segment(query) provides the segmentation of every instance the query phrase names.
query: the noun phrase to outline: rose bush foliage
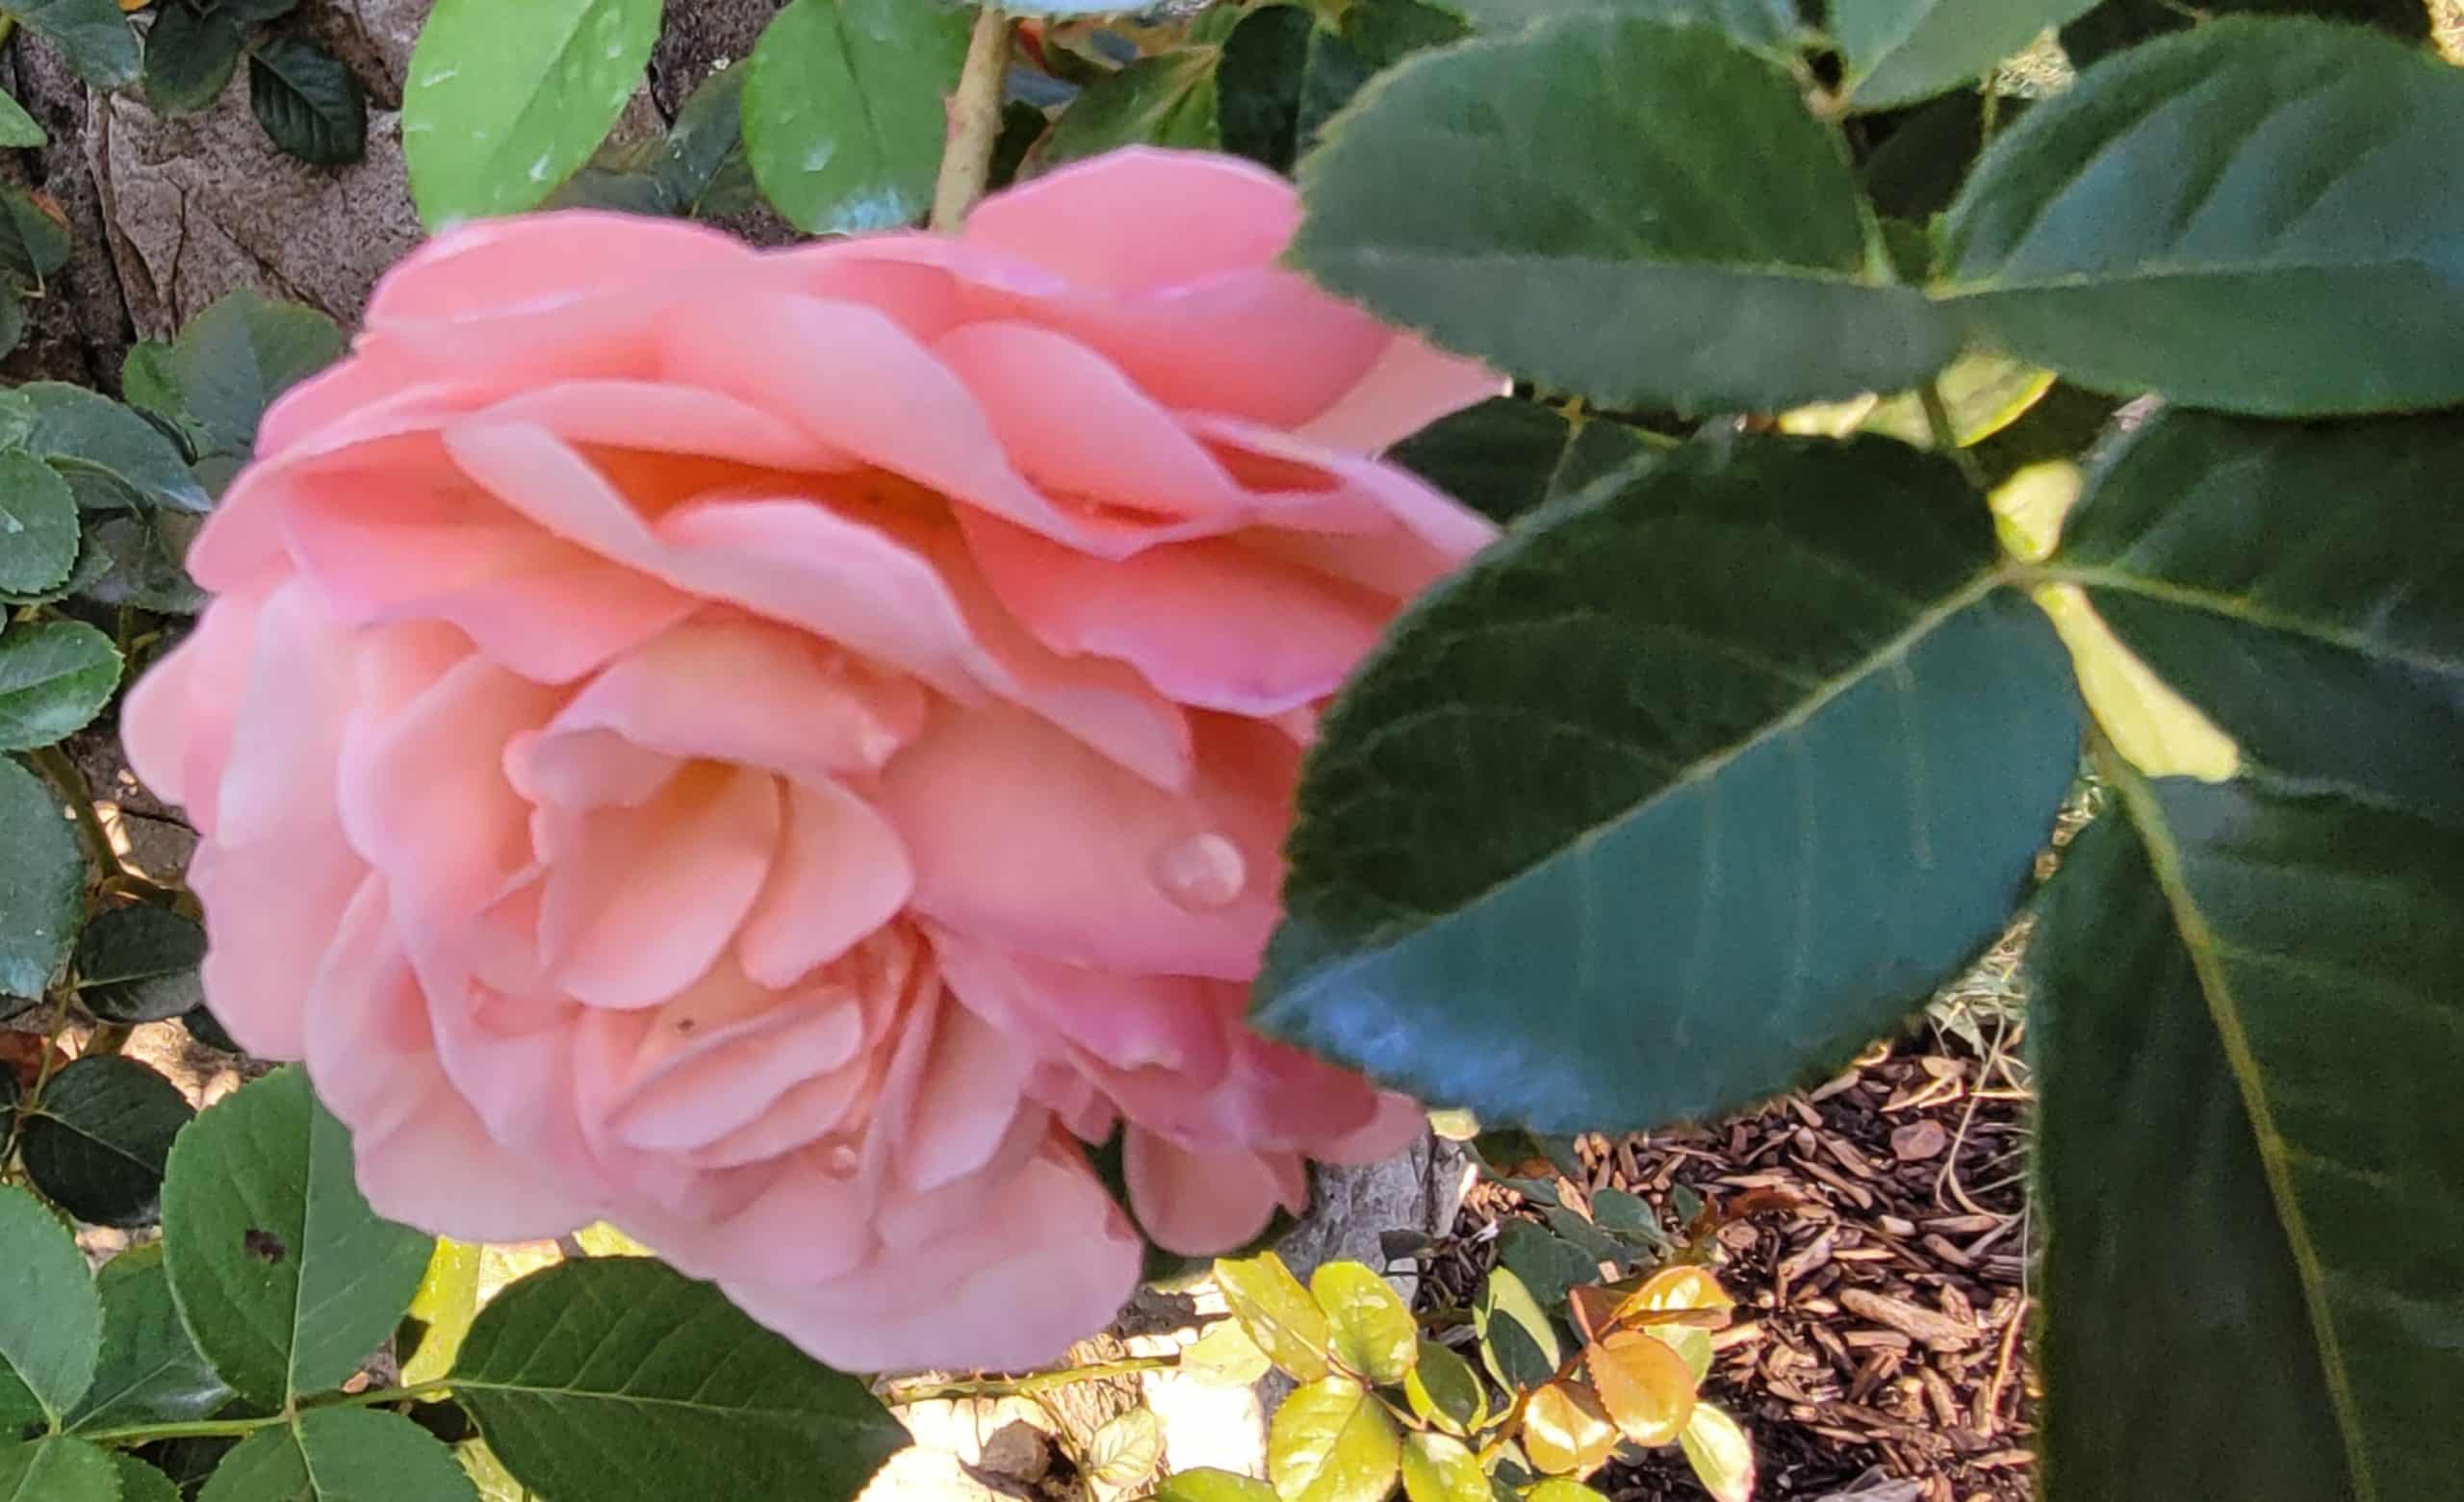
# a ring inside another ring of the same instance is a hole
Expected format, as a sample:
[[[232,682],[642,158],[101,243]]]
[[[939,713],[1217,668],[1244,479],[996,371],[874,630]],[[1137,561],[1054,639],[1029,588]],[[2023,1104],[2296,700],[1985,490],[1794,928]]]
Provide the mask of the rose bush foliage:
[[[1228,158],[1133,150],[1056,173],[985,203],[959,238],[902,233],[763,254],[699,227],[594,214],[550,215],[449,233],[387,278],[349,358],[282,400],[189,560],[214,600],[192,637],[133,690],[124,727],[134,765],[204,836],[189,877],[209,913],[208,999],[252,1054],[304,1059],[320,1095],[353,1130],[362,1185],[379,1212],[466,1239],[533,1238],[609,1219],[829,1362],[859,1369],[1032,1364],[1104,1324],[1135,1284],[1145,1239],[1188,1255],[1233,1248],[1307,1197],[1307,1162],[1381,1157],[1419,1126],[1412,1104],[1246,1029],[1243,1002],[1277,911],[1280,842],[1316,712],[1406,598],[1486,543],[1492,525],[1370,454],[1499,386],[1489,372],[1392,331],[1275,265],[1299,214],[1283,181]],[[1086,1158],[1118,1130],[1131,1223]]]

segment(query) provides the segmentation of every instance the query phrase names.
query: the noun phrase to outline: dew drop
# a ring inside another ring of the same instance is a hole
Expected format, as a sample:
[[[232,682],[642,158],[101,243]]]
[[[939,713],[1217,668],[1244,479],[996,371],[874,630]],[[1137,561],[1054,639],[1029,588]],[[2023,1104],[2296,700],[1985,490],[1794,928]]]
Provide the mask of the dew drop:
[[[1242,896],[1247,878],[1245,862],[1238,847],[1221,833],[1204,832],[1172,843],[1158,853],[1152,873],[1159,886],[1174,904],[1192,912],[1209,911],[1228,905]]]
[[[860,1164],[860,1155],[855,1147],[842,1141],[830,1147],[825,1156],[826,1164],[831,1173],[841,1178],[852,1176]]]

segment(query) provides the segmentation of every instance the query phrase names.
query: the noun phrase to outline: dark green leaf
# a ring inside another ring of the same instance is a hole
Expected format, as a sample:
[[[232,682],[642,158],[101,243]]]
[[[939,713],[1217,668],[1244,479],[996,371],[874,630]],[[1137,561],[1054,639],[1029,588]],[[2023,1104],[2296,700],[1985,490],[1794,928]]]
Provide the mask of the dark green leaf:
[[[0,450],[0,591],[14,595],[31,595],[56,587],[67,578],[78,553],[78,521],[76,503],[67,486],[44,463],[19,449]]]
[[[0,750],[30,750],[51,745],[83,727],[105,706],[119,680],[122,659],[109,637],[83,623],[57,621],[13,628],[0,638]]]
[[[236,20],[224,11],[201,12],[174,0],[157,7],[154,20],[144,43],[143,85],[148,101],[158,112],[181,115],[212,106],[230,82],[244,48]]]
[[[1452,13],[1414,0],[1350,0],[1343,7],[1340,29],[1319,26],[1309,38],[1304,69],[1298,81],[1295,128],[1296,149],[1304,154],[1318,143],[1327,124],[1372,78],[1416,53],[1455,42],[1468,34],[1464,23]]]
[[[1267,5],[1245,12],[1223,43],[1216,77],[1216,112],[1223,149],[1287,172],[1297,155],[1296,128],[1301,88],[1316,24],[1306,11],[1291,5]]]
[[[346,64],[321,47],[293,38],[276,38],[260,42],[249,54],[250,95],[253,112],[270,138],[286,152],[313,165],[353,165],[365,156],[366,106],[361,88]]]
[[[116,0],[9,0],[3,9],[59,50],[81,79],[100,89],[116,89],[137,82],[141,68],[140,45]]]
[[[1592,1207],[1595,1222],[1604,1230],[1620,1235],[1632,1236],[1656,1243],[1665,1240],[1665,1233],[1657,1214],[1647,1202],[1629,1192],[1611,1187],[1604,1187],[1593,1192]]]
[[[122,1493],[117,1468],[110,1453],[73,1438],[56,1436],[35,1442],[0,1447],[0,1502],[128,1502]]]
[[[185,557],[204,521],[185,513],[149,510],[105,517],[88,526],[85,561],[102,565],[76,591],[84,598],[105,605],[126,604],[164,614],[190,615],[200,610],[208,598],[185,571]]]
[[[0,996],[40,997],[72,949],[82,915],[87,866],[61,801],[46,784],[10,759],[0,757]]]
[[[1521,398],[1500,396],[1444,417],[1390,448],[1387,457],[1493,520],[1505,523],[1630,463],[1665,442],[1611,420],[1572,420],[1553,409]]]
[[[223,1460],[199,1495],[199,1502],[478,1502],[476,1488],[448,1447],[399,1414],[357,1408],[323,1408],[302,1413],[291,1425],[264,1428],[250,1435]]]
[[[208,452],[249,453],[264,412],[290,388],[332,364],[345,351],[346,338],[332,319],[316,309],[243,290],[228,294],[193,318],[181,332],[171,353],[171,369],[182,404],[209,435]]]
[[[2457,748],[2464,745],[2464,522],[2456,512],[2456,476],[2464,473],[2464,416],[2293,426],[2174,410],[2149,420],[2113,456],[2070,519],[2054,570],[2080,586],[2121,641],[2240,744],[2246,756],[2300,782],[2464,824],[2464,779],[2457,776]]]
[[[100,1357],[91,1386],[67,1418],[71,1429],[89,1430],[193,1421],[212,1416],[233,1397],[232,1391],[207,1362],[179,1318],[159,1242],[123,1252],[107,1263],[95,1279],[103,1309]]]
[[[1957,326],[1912,289],[1886,284],[1868,259],[1861,197],[1831,136],[1806,113],[1796,82],[1781,67],[1707,29],[1593,13],[1428,54],[1399,67],[1303,166],[1306,216],[1292,254],[1338,293],[1521,374],[1621,407],[1783,409],[1805,401],[1912,387],[1949,360]],[[1587,164],[1579,184],[1531,170],[1531,162],[1574,159]]]
[[[181,1023],[195,1040],[207,1047],[227,1054],[236,1054],[241,1052],[207,1006],[201,1006],[184,1016]]]
[[[1550,1316],[1512,1269],[1501,1266],[1491,1269],[1473,1310],[1484,1365],[1501,1386],[1513,1392],[1548,1382],[1562,1360],[1557,1335]]]
[[[162,906],[137,905],[103,911],[87,924],[76,952],[80,1005],[100,1020],[126,1025],[169,1020],[203,1003],[197,970],[206,950],[205,929],[193,919]]]
[[[1610,11],[1670,21],[1692,21],[1717,28],[1747,46],[1776,51],[1788,50],[1801,28],[1793,0],[1446,0],[1447,4],[1484,30],[1516,29],[1540,19],[1571,13]]]
[[[238,1440],[228,1437],[190,1437],[157,1441],[138,1447],[134,1453],[171,1478],[183,1498],[192,1498],[224,1456],[237,1446]],[[533,1502],[526,1498],[511,1498],[507,1502]]]
[[[2438,1496],[2452,1489],[2451,1437],[2464,1421],[2464,1312],[2451,1260],[2464,1235],[2464,1125],[2451,1106],[2464,1056],[2464,835],[2412,817],[2244,784],[2145,783],[2118,773],[2126,804],[2071,843],[2031,944],[2042,1205],[2049,1216],[2046,1458],[2054,1499],[2209,1495],[2252,1502]]]
[[[1404,1387],[1407,1404],[1416,1416],[1457,1434],[1467,1434],[1486,1420],[1488,1403],[1487,1394],[1470,1364],[1449,1347],[1424,1338],[1420,1343],[1418,1356]]]
[[[965,13],[910,0],[793,0],[771,22],[750,59],[743,101],[745,149],[762,191],[787,220],[811,233],[848,233],[894,228],[918,219],[930,204],[945,129],[943,100],[956,86],[971,25]]]
[[[119,1502],[182,1502],[178,1486],[164,1472],[131,1455],[114,1452],[110,1458],[120,1483]]]
[[[582,209],[654,216],[676,216],[679,207],[665,186],[648,170],[612,168],[594,165],[581,168],[555,190],[543,207],[551,210]]]
[[[721,217],[748,211],[758,199],[744,143],[742,100],[748,69],[732,65],[712,73],[683,103],[654,163],[654,173],[679,213],[697,217]]]
[[[1891,120],[1886,136],[1864,162],[1861,171],[1863,185],[1877,211],[1899,219],[1921,222],[1948,208],[1985,146],[1983,103],[1976,95],[1964,93],[1934,100]],[[1996,100],[1997,128],[2009,129],[2033,102],[2023,97],[2005,95]]]
[[[28,326],[24,303],[25,293],[18,288],[0,282],[0,356],[14,350],[22,341]]]
[[[429,1237],[373,1215],[354,1184],[348,1132],[315,1100],[304,1073],[293,1066],[251,1083],[200,1116],[172,1152],[163,1202],[168,1271],[184,1320],[217,1369],[241,1394],[268,1406],[338,1386],[395,1327],[424,1274],[433,1244]]]
[[[403,132],[414,197],[424,219],[434,229],[467,218],[515,213],[534,206],[591,157],[639,85],[659,29],[662,0],[529,0],[511,6],[501,0],[438,0],[415,46],[404,92]]]
[[[102,1328],[101,1311],[84,1258],[66,1227],[49,1209],[19,1188],[0,1185],[0,1265],[9,1269],[10,1296],[0,1302],[0,1433],[66,1413],[86,1393],[93,1376]]]
[[[1841,52],[1845,72],[1842,87],[1858,109],[1881,109],[1912,103],[1959,88],[1971,88],[2003,59],[2027,47],[2047,29],[2067,22],[2099,0],[1829,0],[1830,30]]]
[[[200,514],[210,508],[210,498],[172,442],[140,414],[100,395],[65,383],[37,382],[18,388],[16,394],[32,407],[35,427],[24,443],[28,450],[51,462],[74,486],[82,475],[106,479],[123,496],[120,504],[158,505]],[[81,495],[81,504],[93,504]]]
[[[1262,1028],[1416,1094],[1546,1131],[1617,1129],[1708,1117],[1830,1066],[1888,1026],[2002,930],[2075,766],[2079,724],[2052,632],[2006,580],[1987,510],[1947,463],[1888,441],[1697,443],[1527,522],[1406,613],[1330,711],[1305,771],[1279,929],[1255,994]]]
[[[48,144],[47,133],[14,98],[0,90],[0,148],[33,148]]]
[[[1038,165],[1048,167],[1125,146],[1142,144],[1208,150],[1219,144],[1216,71],[1219,49],[1198,46],[1139,59],[1082,91],[1061,116],[1043,144]]]
[[[2464,400],[2464,343],[2451,332],[2464,318],[2464,194],[2426,184],[2421,164],[2464,161],[2464,72],[2377,34],[2316,22],[2222,20],[2147,45],[2088,72],[2070,91],[2041,103],[1989,150],[1947,217],[1944,292],[1988,334],[2015,352],[2090,388],[2121,395],[2155,389],[2187,404],[2275,417],[2414,410]]]
[[[172,344],[161,341],[140,340],[131,346],[122,363],[121,387],[123,400],[130,406],[154,417],[184,434],[200,438],[179,388]]]
[[[72,245],[66,224],[43,208],[25,190],[0,184],[0,265],[16,282],[29,287],[38,286],[66,263]]]
[[[1553,1207],[1543,1211],[1544,1219],[1559,1240],[1578,1249],[1584,1260],[1585,1271],[1575,1283],[1600,1282],[1599,1263],[1611,1263],[1622,1273],[1637,1259],[1633,1248],[1609,1235],[1598,1226],[1572,1210]]]
[[[124,1229],[151,1225],[160,1217],[164,1166],[175,1138],[195,1113],[175,1085],[142,1063],[114,1055],[75,1059],[48,1081],[37,1111],[28,1114],[21,1130],[20,1152],[35,1186],[80,1220]]]
[[[1417,1094],[1546,1131],[1588,1131],[1714,1115],[1834,1063],[1892,1023],[2002,930],[2075,767],[2078,722],[2050,629],[2004,580],[1987,511],[1947,464],[1892,444],[1773,440],[1687,446],[1632,476],[1533,517],[1408,612],[1345,691],[1308,762],[1283,891],[1289,910],[1256,991],[1259,1026]]]
[[[297,8],[300,0],[207,0],[210,7],[244,24],[269,22],[289,13]]]
[[[1544,1310],[1555,1311],[1563,1307],[1569,1288],[1601,1281],[1596,1257],[1530,1222],[1518,1220],[1508,1223],[1499,1241],[1501,1262],[1514,1272]]]
[[[2379,26],[2416,43],[2430,37],[2430,7],[2422,0],[2202,0],[2195,8],[2170,0],[2105,0],[2061,31],[2061,44],[2076,67],[2084,68],[2112,53],[2216,15],[2233,13],[2304,15]]]
[[[647,1258],[607,1258],[560,1262],[511,1285],[480,1312],[452,1375],[455,1395],[477,1421],[491,1449],[512,1474],[543,1495],[606,1502],[669,1502],[680,1495],[854,1497],[890,1454],[908,1444],[907,1433],[859,1380],[825,1368],[736,1310],[721,1293]]]

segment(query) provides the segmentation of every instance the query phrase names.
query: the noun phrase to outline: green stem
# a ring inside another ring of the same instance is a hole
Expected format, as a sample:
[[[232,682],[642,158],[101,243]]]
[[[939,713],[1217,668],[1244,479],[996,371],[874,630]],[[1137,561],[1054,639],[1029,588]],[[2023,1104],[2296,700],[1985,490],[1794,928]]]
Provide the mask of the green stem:
[[[1971,485],[1982,493],[1990,489],[1989,478],[1973,454],[1960,445],[1955,427],[1937,381],[1929,380],[1918,389],[1918,397],[1936,448],[1955,463]]]
[[[955,233],[970,208],[983,196],[989,177],[991,156],[1000,133],[1004,87],[1011,48],[1012,22],[996,6],[988,4],[978,13],[959,85],[947,103],[947,135],[930,218],[932,229]]]
[[[90,859],[107,878],[125,874],[115,846],[95,811],[90,788],[82,773],[55,744],[29,752],[29,759],[67,802]]]
[[[1143,1371],[1175,1369],[1180,1363],[1179,1355],[1136,1357],[1013,1378],[964,1380],[945,1383],[924,1382],[888,1385],[882,1393],[884,1401],[895,1407],[928,1401],[948,1401],[977,1398],[1024,1397],[1083,1383],[1133,1375]]]

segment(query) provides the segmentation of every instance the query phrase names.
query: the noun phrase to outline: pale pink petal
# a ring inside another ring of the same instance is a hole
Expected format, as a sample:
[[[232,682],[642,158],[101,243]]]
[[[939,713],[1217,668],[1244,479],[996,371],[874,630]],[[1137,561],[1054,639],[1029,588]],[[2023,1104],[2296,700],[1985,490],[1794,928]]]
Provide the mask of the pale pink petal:
[[[1034,1063],[1034,1048],[989,1025],[966,1007],[944,1004],[936,1009],[932,1049],[897,1147],[905,1187],[918,1193],[938,1188],[982,1168],[1021,1110],[1023,1087]]]
[[[988,199],[969,214],[962,242],[1023,259],[1087,288],[1134,293],[1165,289],[1217,274],[1267,266],[1279,256],[1300,219],[1299,197],[1289,183],[1263,167],[1227,156],[1132,147],[1067,165]]]
[[[303,1052],[307,998],[319,959],[331,941],[340,916],[368,871],[328,819],[322,828],[311,827],[238,850],[209,840],[196,849],[186,878],[205,909],[210,943],[199,976],[214,1015],[247,1053],[263,1059],[297,1058]]]
[[[563,1235],[597,1218],[588,1206],[568,1198],[531,1165],[489,1138],[469,1106],[452,1090],[437,1060],[423,993],[387,927],[382,878],[370,876],[352,901],[310,989],[304,1055],[320,1099],[352,1129],[359,1185],[378,1212],[435,1233],[486,1241],[535,1239]]]
[[[671,454],[707,456],[737,465],[783,470],[838,470],[850,467],[850,457],[818,443],[802,429],[758,407],[698,387],[648,381],[584,378],[563,381],[520,392],[485,409],[485,419],[537,424],[572,444]]]
[[[1177,797],[1137,777],[1045,723],[1013,707],[948,708],[883,774],[881,806],[904,835],[916,870],[915,909],[970,939],[1066,963],[1102,968],[1245,980],[1253,974],[1276,911],[1280,842],[1297,753],[1270,727],[1220,720],[1199,738],[1199,761],[1190,794]]]
[[[263,592],[226,594],[208,605],[188,636],[141,676],[128,694],[121,715],[122,741],[132,769],[167,803],[188,805],[191,820],[206,837],[212,836],[218,789],[230,751],[237,706],[245,682]]]
[[[609,730],[638,745],[678,756],[699,756],[788,773],[821,775],[876,769],[921,726],[925,699],[911,681],[884,676],[811,635],[754,620],[708,613],[680,624],[629,653],[584,687],[547,728],[549,738],[579,730]]]
[[[1067,655],[1090,654],[1129,662],[1168,698],[1196,707],[1264,717],[1299,707],[1332,693],[1374,643],[1393,609],[1393,601],[1349,582],[1284,565],[1225,539],[1162,546],[1121,560],[1091,559],[989,516],[968,513],[964,519],[970,547],[1003,603],[1047,646]]]
[[[723,1286],[775,1286],[802,1281],[826,1285],[860,1267],[879,1245],[872,1227],[876,1208],[870,1188],[827,1168],[828,1149],[815,1149],[762,1172],[763,1187],[740,1209],[721,1219],[677,1215],[647,1206],[627,1207],[616,1214],[617,1223],[688,1276],[721,1279]],[[779,1327],[750,1306],[737,1300],[756,1318]]]
[[[1379,1095],[1377,1113],[1368,1125],[1342,1136],[1309,1142],[1306,1147],[1311,1157],[1329,1163],[1359,1164],[1379,1161],[1403,1150],[1429,1131],[1428,1111],[1410,1098],[1390,1092]]]
[[[1284,1199],[1278,1175],[1257,1153],[1242,1150],[1203,1153],[1189,1152],[1163,1138],[1132,1127],[1124,1143],[1123,1173],[1133,1212],[1148,1237],[1164,1249],[1186,1256],[1211,1256],[1237,1249],[1262,1233]],[[1289,1209],[1305,1209],[1305,1203]]]
[[[1193,977],[1086,969],[990,947],[937,928],[932,933],[935,951],[954,994],[963,1004],[1025,1037],[1052,1037],[1115,1071],[1151,1071],[1184,1095],[1204,1090],[1222,1079],[1230,1059],[1228,1024],[1209,984]]]
[[[778,778],[765,772],[729,770],[706,762],[680,775],[640,807],[608,807],[577,816],[570,837],[539,851],[548,867],[540,928],[542,958],[556,988],[591,1006],[626,1009],[653,1006],[677,994],[707,971],[732,940],[760,892],[779,846],[782,815]]]
[[[979,322],[961,327],[934,345],[934,352],[975,395],[998,441],[1018,471],[1047,494],[1170,517],[1224,515],[1247,500],[1220,465],[1179,422],[1109,363],[1074,340],[1025,323]]]
[[[738,1022],[706,1024],[688,1034],[677,1031],[677,1021],[655,1016],[649,1033],[656,1050],[640,1063],[640,1073],[609,1120],[609,1131],[628,1145],[646,1152],[680,1152],[703,1148],[743,1129],[767,1112],[789,1089],[846,1065],[861,1042],[861,1013],[851,995],[833,1000],[825,993],[783,997],[763,1011]]]
[[[747,974],[765,984],[783,987],[837,957],[898,913],[913,890],[912,867],[894,827],[861,799],[832,782],[788,782],[784,833],[766,884],[741,930],[736,953]]]
[[[1296,427],[1296,437],[1336,448],[1375,453],[1452,412],[1506,393],[1510,385],[1505,378],[1473,361],[1446,354],[1418,337],[1399,333],[1392,336],[1375,364],[1329,408]]]
[[[239,697],[230,757],[217,790],[212,824],[218,843],[235,847],[311,832],[335,831],[335,768],[356,687],[355,663],[347,644],[305,582],[295,578],[273,591],[258,613],[246,682]]]
[[[364,321],[372,329],[469,322],[526,313],[642,286],[723,276],[753,262],[755,254],[733,237],[691,222],[570,210],[462,225],[430,240],[385,275],[371,295]]]

